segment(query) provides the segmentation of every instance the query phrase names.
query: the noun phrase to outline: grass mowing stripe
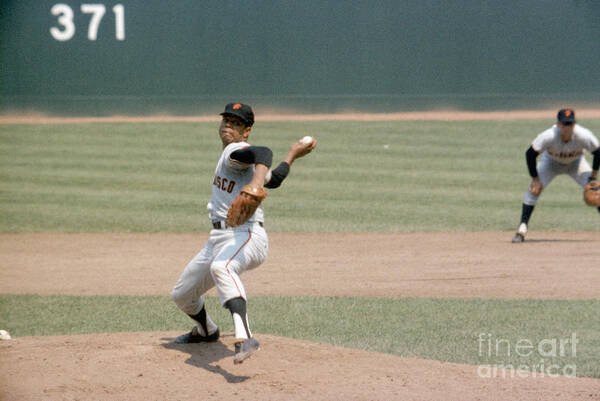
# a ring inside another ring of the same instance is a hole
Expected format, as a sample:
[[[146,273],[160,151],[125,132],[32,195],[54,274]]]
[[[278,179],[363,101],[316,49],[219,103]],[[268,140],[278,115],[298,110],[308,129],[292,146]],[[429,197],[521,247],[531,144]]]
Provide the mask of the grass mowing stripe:
[[[409,357],[414,356],[436,360],[477,365],[522,366],[535,369],[556,365],[561,369],[574,365],[578,376],[600,378],[598,359],[600,352],[600,300],[543,300],[371,298],[330,297],[256,297],[250,299],[248,305],[252,331]],[[74,334],[98,332],[188,330],[192,322],[165,296],[68,296],[0,295],[0,326],[16,336]],[[217,297],[206,297],[207,307],[211,315],[224,331],[232,331],[231,318],[228,311],[220,307]],[[574,349],[569,341],[574,337],[577,341]]]
[[[250,142],[271,146],[276,163],[284,157],[291,143],[306,134],[314,135],[319,141],[318,149],[306,158],[298,160],[281,189],[271,191],[264,205],[270,231],[334,232],[393,231],[514,230],[520,217],[521,200],[529,182],[523,153],[535,135],[550,126],[550,120],[498,121],[429,121],[256,123]],[[94,124],[0,125],[0,232],[74,232],[117,231],[121,232],[206,231],[207,224],[198,223],[206,218],[205,208],[210,196],[215,164],[220,152],[216,123],[102,123]],[[580,189],[568,178],[558,177],[540,200],[530,227],[539,230],[600,230],[597,212],[583,204]],[[102,210],[111,213],[117,208],[118,219],[86,219]],[[593,131],[600,132],[600,118],[581,122]],[[29,218],[33,214],[45,216],[36,220]],[[333,219],[335,224],[323,224]]]

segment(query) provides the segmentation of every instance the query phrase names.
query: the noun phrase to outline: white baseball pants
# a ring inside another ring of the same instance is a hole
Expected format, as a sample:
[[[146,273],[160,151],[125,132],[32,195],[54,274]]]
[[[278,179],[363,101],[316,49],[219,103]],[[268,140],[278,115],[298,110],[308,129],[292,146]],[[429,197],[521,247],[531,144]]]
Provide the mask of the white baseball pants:
[[[555,161],[544,152],[537,166],[538,175],[540,180],[543,185],[545,190],[551,182],[557,175],[566,174],[572,177],[581,187],[585,187],[588,178],[592,170],[591,167],[584,157],[583,155],[568,164],[562,164]],[[523,202],[524,204],[533,206],[536,204],[539,197],[532,194],[528,189],[524,195]]]
[[[245,271],[259,266],[266,258],[268,251],[268,237],[263,227],[256,223],[247,223],[236,228],[216,229],[211,230],[209,238],[200,252],[189,262],[172,291],[171,297],[181,310],[188,315],[194,315],[199,313],[204,304],[202,295],[215,286],[222,306],[230,299],[241,297],[246,300],[246,293],[239,276]]]

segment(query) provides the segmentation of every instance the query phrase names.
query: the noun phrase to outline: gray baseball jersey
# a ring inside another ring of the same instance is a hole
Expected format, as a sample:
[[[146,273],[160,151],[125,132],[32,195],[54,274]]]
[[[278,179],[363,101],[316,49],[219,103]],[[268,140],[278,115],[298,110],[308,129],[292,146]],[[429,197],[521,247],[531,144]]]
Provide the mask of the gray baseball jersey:
[[[554,125],[537,136],[532,143],[533,150],[541,154],[545,151],[551,159],[562,164],[569,164],[578,158],[583,155],[583,150],[587,150],[591,152],[595,151],[600,145],[598,139],[593,135],[591,131],[586,128],[576,124],[573,129],[573,136],[569,142],[565,143],[562,141],[559,130],[557,125]]]
[[[209,217],[212,221],[225,221],[227,217],[227,213],[230,206],[237,195],[244,186],[250,183],[254,174],[254,164],[245,164],[231,158],[231,154],[235,151],[250,146],[247,142],[230,143],[223,151],[221,156],[216,166],[212,189],[212,196],[207,206]],[[262,206],[259,206],[254,214],[249,220],[249,222],[264,222],[264,212]]]

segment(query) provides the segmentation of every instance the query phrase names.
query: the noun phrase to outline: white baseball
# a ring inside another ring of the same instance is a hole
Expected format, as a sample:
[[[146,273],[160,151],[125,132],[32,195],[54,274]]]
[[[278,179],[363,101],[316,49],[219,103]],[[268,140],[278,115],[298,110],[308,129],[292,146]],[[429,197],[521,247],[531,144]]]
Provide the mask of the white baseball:
[[[10,334],[5,330],[0,330],[0,340],[10,340],[11,338]]]
[[[313,142],[314,140],[312,136],[305,136],[299,141],[303,144],[309,144]]]

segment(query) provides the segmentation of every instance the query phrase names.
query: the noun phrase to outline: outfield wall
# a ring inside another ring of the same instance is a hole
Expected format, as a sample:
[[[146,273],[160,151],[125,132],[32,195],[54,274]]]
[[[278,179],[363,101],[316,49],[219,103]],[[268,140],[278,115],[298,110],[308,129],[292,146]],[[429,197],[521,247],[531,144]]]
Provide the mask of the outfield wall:
[[[23,0],[0,2],[0,112],[33,111],[73,115],[146,114],[161,112],[176,114],[201,114],[217,112],[227,100],[240,99],[266,109],[280,108],[306,112],[331,112],[353,110],[388,112],[448,107],[475,110],[552,106],[566,104],[573,106],[598,106],[600,97],[600,2],[593,0],[480,1],[387,0],[369,1],[179,0],[171,2],[152,0],[91,1]]]

